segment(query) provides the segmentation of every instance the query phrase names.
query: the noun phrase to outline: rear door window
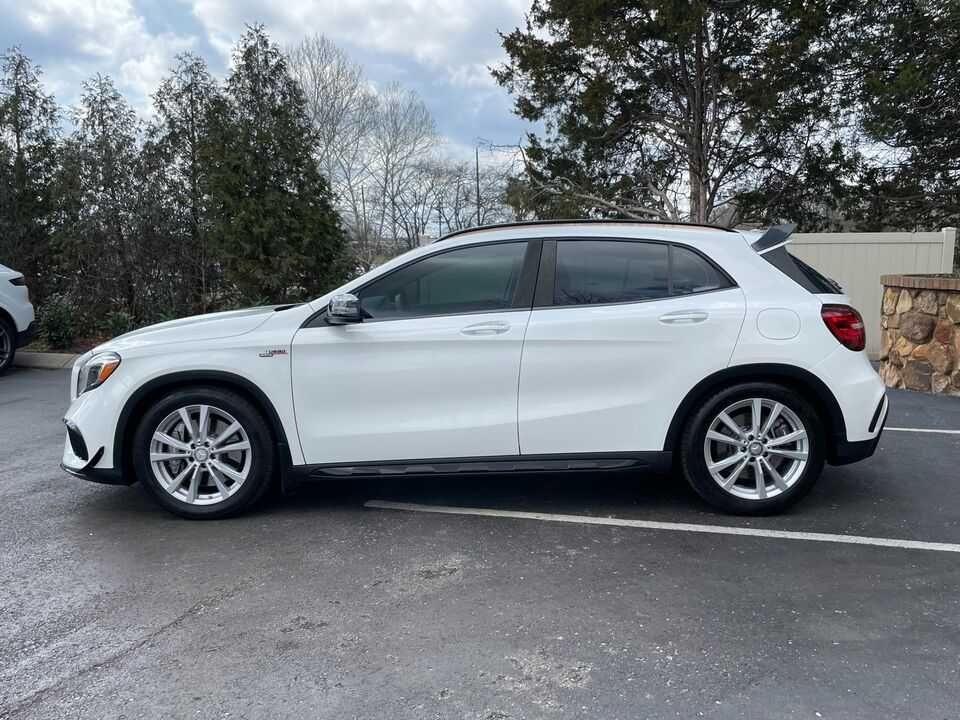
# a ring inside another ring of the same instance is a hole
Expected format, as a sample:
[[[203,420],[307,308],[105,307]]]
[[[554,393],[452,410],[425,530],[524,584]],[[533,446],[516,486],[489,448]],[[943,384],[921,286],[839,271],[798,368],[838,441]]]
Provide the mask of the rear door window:
[[[553,302],[557,306],[636,302],[711,291],[734,286],[729,278],[709,260],[693,250],[685,247],[661,242],[622,240],[562,240],[557,242]]]
[[[674,245],[671,249],[671,295],[685,295],[716,290],[730,286],[729,280],[708,260],[690,249]]]
[[[669,296],[668,265],[668,248],[667,244],[623,241],[578,241],[558,241],[554,295],[554,305],[576,305],[632,302]]]

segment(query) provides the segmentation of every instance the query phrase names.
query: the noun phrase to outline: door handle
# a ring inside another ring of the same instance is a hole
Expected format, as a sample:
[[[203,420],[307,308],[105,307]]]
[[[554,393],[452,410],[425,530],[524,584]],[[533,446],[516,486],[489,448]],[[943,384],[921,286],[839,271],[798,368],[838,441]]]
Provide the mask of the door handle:
[[[472,336],[478,336],[497,335],[505,333],[510,329],[509,323],[498,321],[491,321],[473,324],[466,327],[461,330],[461,334]]]
[[[667,324],[692,324],[704,322],[710,316],[706,311],[676,311],[659,316],[659,322]]]

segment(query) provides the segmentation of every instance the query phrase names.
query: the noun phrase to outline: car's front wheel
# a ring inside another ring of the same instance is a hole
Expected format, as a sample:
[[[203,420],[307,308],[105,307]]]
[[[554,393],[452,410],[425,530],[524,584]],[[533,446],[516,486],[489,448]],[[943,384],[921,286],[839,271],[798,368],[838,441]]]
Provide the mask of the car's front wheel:
[[[194,387],[174,391],[159,399],[145,414],[134,436],[133,460],[137,476],[164,507],[181,516],[199,519],[216,519],[238,514],[254,505],[265,493],[272,477],[274,450],[269,427],[257,409],[241,395],[216,387]]]
[[[797,501],[809,491],[821,473],[825,457],[824,441],[816,411],[800,394],[786,387],[770,383],[747,383],[724,390],[710,397],[688,423],[681,442],[681,464],[688,483],[709,503],[727,512],[758,515],[779,512]]]

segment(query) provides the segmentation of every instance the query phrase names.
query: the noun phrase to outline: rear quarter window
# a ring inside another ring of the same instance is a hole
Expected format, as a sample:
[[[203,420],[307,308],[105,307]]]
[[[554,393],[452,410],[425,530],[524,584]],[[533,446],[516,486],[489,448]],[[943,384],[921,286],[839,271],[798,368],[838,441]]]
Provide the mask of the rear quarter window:
[[[825,276],[815,269],[789,253],[784,245],[761,255],[764,259],[806,290],[814,294],[838,294],[843,292],[839,283]]]

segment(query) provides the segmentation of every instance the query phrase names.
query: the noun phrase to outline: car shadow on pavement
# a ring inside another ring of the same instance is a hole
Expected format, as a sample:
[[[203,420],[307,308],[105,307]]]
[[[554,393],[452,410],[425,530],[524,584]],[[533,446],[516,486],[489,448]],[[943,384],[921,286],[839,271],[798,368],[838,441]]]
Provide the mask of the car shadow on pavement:
[[[562,473],[523,473],[491,475],[407,476],[400,478],[357,478],[324,480],[301,485],[293,496],[275,498],[265,510],[275,512],[320,512],[334,508],[355,508],[372,499],[425,505],[485,508],[545,513],[650,517],[702,516],[721,517],[697,496],[679,475],[653,475],[627,471],[586,472],[570,471]]]
[[[291,495],[283,496],[277,491],[244,517],[326,512],[361,509],[367,500],[378,499],[420,504],[499,508],[559,513],[598,513],[635,512],[692,511],[713,514],[680,477],[645,475],[627,471],[486,475],[407,476],[400,478],[334,478],[303,483]],[[137,521],[145,520],[151,516],[174,517],[157,505],[141,484],[128,487],[89,486],[80,502],[82,509],[92,515],[125,517]]]
[[[562,473],[432,476],[408,476],[400,478],[359,478],[324,480],[302,485],[292,497],[275,497],[266,511],[310,511],[333,507],[356,507],[371,499],[430,505],[462,506],[550,513],[625,516],[646,518],[729,522],[733,516],[714,510],[701,499],[678,473],[654,475],[628,471],[587,472],[573,471]],[[856,507],[861,501],[872,502],[876,495],[864,483],[860,469],[826,467],[821,481],[803,501],[778,517],[801,517],[839,506]]]
[[[415,504],[472,507],[547,513],[613,516],[712,523],[751,522],[746,518],[738,519],[714,510],[698,497],[679,474],[649,474],[621,470],[600,472],[572,471],[561,473],[535,473],[409,476],[384,478],[327,478],[302,484],[292,495],[282,496],[277,489],[260,506],[238,518],[262,519],[360,511],[367,500],[383,500]],[[139,483],[129,488],[90,486],[77,508],[93,522],[136,523],[179,519],[162,509]],[[858,471],[845,468],[827,468],[824,477],[805,500],[778,518],[800,520],[840,507],[851,509],[877,499]]]

